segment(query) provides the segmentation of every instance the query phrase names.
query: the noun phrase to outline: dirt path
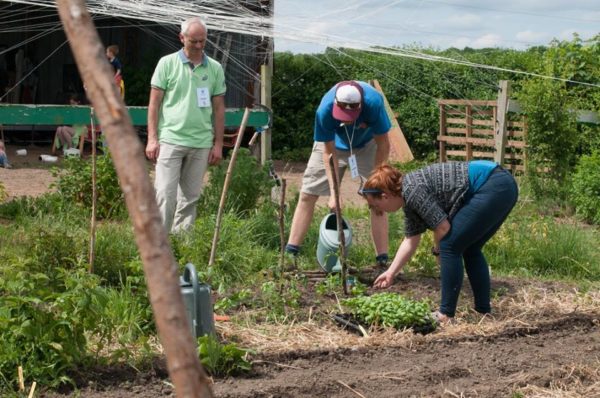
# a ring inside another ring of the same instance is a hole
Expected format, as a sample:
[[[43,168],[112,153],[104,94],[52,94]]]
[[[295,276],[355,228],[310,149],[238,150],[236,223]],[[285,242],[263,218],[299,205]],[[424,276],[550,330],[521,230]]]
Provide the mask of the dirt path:
[[[7,145],[7,152],[13,168],[9,169],[0,168],[0,180],[4,185],[10,198],[21,196],[38,196],[49,191],[54,178],[49,170],[54,166],[60,166],[61,158],[59,157],[58,163],[54,164],[45,163],[39,160],[41,154],[50,154],[50,146],[39,146],[31,145],[23,146]],[[306,164],[300,162],[290,163],[275,160],[274,164],[277,174],[282,178],[286,179],[288,187],[288,196],[299,189]],[[352,180],[347,176],[342,185],[342,196],[346,204],[363,205],[363,201],[356,193],[359,187],[359,183]],[[18,149],[27,149],[27,155],[22,157],[15,154]],[[328,198],[320,198],[317,205],[326,205]]]

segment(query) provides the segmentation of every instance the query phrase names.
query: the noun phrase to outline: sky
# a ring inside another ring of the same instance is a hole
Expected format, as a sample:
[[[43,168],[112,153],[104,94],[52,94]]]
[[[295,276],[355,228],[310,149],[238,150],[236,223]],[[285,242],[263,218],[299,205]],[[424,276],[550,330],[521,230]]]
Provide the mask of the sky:
[[[386,47],[412,45],[442,49],[453,47],[461,49],[465,47],[478,48],[493,47],[523,49],[538,45],[547,45],[552,39],[571,40],[575,31],[584,40],[600,33],[600,0],[371,0],[273,0],[275,7],[275,51],[290,51],[294,53],[320,53],[328,46],[336,47],[363,48],[377,45]]]

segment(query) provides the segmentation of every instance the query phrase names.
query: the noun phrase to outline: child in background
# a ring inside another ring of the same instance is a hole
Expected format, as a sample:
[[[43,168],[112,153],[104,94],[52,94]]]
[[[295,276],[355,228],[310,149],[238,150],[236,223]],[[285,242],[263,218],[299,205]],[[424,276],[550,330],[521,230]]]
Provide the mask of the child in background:
[[[122,75],[122,64],[117,56],[119,52],[119,47],[116,45],[111,45],[106,48],[106,55],[110,63],[113,68],[114,74],[114,79],[116,84],[119,88],[121,95],[122,99],[124,99],[124,83]]]
[[[117,56],[119,52],[119,47],[116,45],[111,45],[106,48],[106,54],[109,61],[114,68],[115,72],[114,78],[118,78],[116,77],[122,77],[122,65],[118,57]]]
[[[11,168],[10,164],[9,164],[4,143],[4,142],[0,140],[0,167],[9,168]]]

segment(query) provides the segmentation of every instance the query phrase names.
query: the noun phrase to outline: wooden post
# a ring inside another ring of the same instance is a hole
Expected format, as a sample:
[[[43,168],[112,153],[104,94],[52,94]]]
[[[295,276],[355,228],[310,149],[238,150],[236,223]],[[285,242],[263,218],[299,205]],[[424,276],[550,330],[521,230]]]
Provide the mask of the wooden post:
[[[283,275],[284,271],[285,263],[284,265],[285,257],[285,248],[286,244],[285,235],[285,227],[284,223],[285,209],[285,199],[287,186],[286,179],[282,177],[281,182],[281,193],[279,202],[278,219],[279,223],[280,245],[280,260],[279,258],[280,266],[280,275]]]
[[[271,85],[273,73],[273,59],[274,47],[273,30],[270,29],[271,36],[266,38],[266,43],[265,48],[267,59],[264,65],[261,65],[261,104],[270,110],[272,105],[272,98]],[[271,130],[267,128],[261,133],[261,164],[264,165],[271,159]],[[260,3],[266,8],[270,21],[274,24],[274,14],[275,0],[262,0]]]
[[[345,295],[349,295],[347,281],[346,256],[345,233],[344,235],[342,213],[340,203],[339,183],[337,179],[337,165],[334,164],[333,153],[329,157],[329,164],[332,178],[336,208],[335,212],[336,216],[339,245],[340,260],[341,266],[341,275],[343,290]]]
[[[172,253],[166,231],[163,226],[148,173],[143,147],[132,125],[130,117],[121,97],[118,87],[114,84],[113,73],[106,58],[103,46],[83,0],[57,0],[57,6],[63,26],[89,97],[103,127],[134,228],[134,234],[143,264],[150,298],[160,339],[166,356],[167,367],[178,398],[212,397],[210,380],[202,369],[197,353],[197,345],[193,340],[180,290],[178,268]]]
[[[472,106],[467,104],[465,109],[466,113],[466,140],[467,138],[466,145],[466,160],[468,161],[472,160],[473,156],[473,145],[471,141],[473,127]]]
[[[225,204],[227,193],[236,159],[243,137],[249,115],[249,108],[246,108],[239,129],[235,145],[231,155],[224,183],[219,205],[216,222],[215,231],[212,244],[209,262],[209,267],[214,265],[216,252],[220,231],[220,227],[222,215]]]
[[[94,272],[95,254],[96,228],[97,198],[97,168],[96,145],[96,135],[94,121],[94,110],[92,106],[90,109],[90,118],[92,147],[91,151],[92,161],[92,199],[91,220],[90,224],[89,269],[90,274]],[[82,152],[80,150],[80,156],[82,156]]]
[[[272,55],[270,58],[270,63],[265,65],[261,65],[261,104],[271,109],[271,90],[272,68]],[[264,164],[271,159],[271,134],[270,129],[266,128],[261,135],[261,164]],[[273,48],[270,45],[269,48]]]
[[[507,141],[507,121],[508,101],[510,94],[510,86],[509,81],[503,80],[500,83],[498,94],[496,115],[495,122],[495,150],[494,161],[502,166],[504,162],[505,149]]]
[[[446,151],[446,147],[445,142],[442,137],[446,135],[446,113],[444,104],[439,104],[440,119],[439,132],[439,138],[438,136],[439,144],[439,152],[440,162],[444,162],[447,160]]]

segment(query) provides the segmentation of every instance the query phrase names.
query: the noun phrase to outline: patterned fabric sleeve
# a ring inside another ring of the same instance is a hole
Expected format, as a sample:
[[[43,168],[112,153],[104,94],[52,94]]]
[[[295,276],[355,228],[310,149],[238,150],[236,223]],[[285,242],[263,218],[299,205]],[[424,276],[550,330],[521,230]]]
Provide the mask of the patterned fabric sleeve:
[[[448,218],[447,213],[440,207],[435,198],[424,185],[417,185],[412,188],[411,193],[408,198],[405,198],[406,202],[405,211],[405,232],[406,236],[412,236],[420,234],[424,232],[428,229],[433,229],[439,225],[442,221]]]
[[[433,229],[446,219],[450,221],[464,202],[469,189],[468,170],[468,162],[450,162],[435,164],[404,175],[402,186],[402,194],[405,201],[404,211],[405,217],[405,234],[409,236],[418,235],[429,229]]]

